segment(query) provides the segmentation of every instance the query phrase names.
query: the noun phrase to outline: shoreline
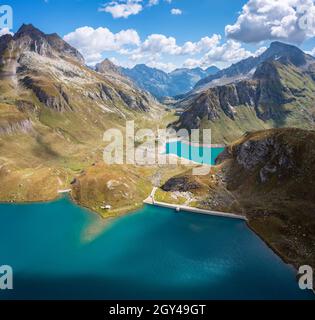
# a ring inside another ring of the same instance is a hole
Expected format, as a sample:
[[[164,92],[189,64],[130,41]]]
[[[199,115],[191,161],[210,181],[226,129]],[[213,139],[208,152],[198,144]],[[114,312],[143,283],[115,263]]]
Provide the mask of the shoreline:
[[[186,206],[176,205],[160,202],[155,202],[153,203],[149,201],[144,200],[144,204],[163,208],[172,209],[176,210],[178,208],[182,209],[177,213],[184,212],[194,214],[201,214],[215,217],[232,219],[244,221],[249,229],[277,256],[279,257],[284,264],[290,267],[295,271],[298,272],[298,267],[292,263],[288,261],[284,254],[275,248],[265,240],[263,236],[258,233],[250,224],[250,220],[244,216],[234,214],[215,211],[209,210],[200,209]]]
[[[162,155],[165,156],[169,163],[170,165],[171,159],[177,160],[177,166],[178,164],[188,166],[190,167],[201,166],[205,167],[206,166],[211,168],[212,167],[216,165],[208,164],[203,164],[187,159],[176,154],[169,153],[165,153],[167,152],[167,147],[166,149],[167,144],[173,143],[176,142],[180,142],[190,146],[196,147],[215,148],[226,148],[226,144],[203,144],[193,143],[189,141],[178,139],[180,138],[171,138],[164,141],[163,141],[162,145],[159,141],[158,154],[158,155]]]
[[[294,264],[289,262],[285,256],[280,251],[273,247],[264,239],[262,235],[259,234],[250,224],[250,220],[247,220],[247,227],[262,241],[266,244],[268,248],[272,250],[282,261],[284,263],[289,266],[290,266],[296,271],[298,271],[298,269]]]
[[[195,214],[202,214],[210,216],[217,217],[235,219],[241,220],[245,222],[247,227],[277,256],[279,257],[284,264],[290,267],[297,272],[298,268],[294,263],[289,262],[285,255],[275,248],[260,234],[251,226],[250,221],[246,216],[209,210],[201,209],[185,206],[160,202],[154,200],[155,194],[158,188],[154,188],[148,198],[143,201],[144,204],[154,206],[176,210],[178,208],[182,209],[179,211]],[[315,295],[315,290],[314,293]]]
[[[210,216],[225,218],[231,218],[240,220],[245,221],[247,226],[269,249],[273,251],[275,255],[279,257],[283,263],[290,267],[295,271],[298,271],[299,266],[289,261],[285,255],[285,254],[273,247],[263,235],[258,232],[251,226],[250,221],[247,217],[235,214],[220,212],[209,210],[200,209],[191,207],[165,203],[161,202],[150,201],[151,195],[152,197],[153,189],[149,197],[143,201],[143,204],[148,205],[153,205],[170,209],[176,210],[176,208],[180,208],[180,212],[181,211],[193,214],[202,214]],[[129,214],[135,213],[143,207],[143,206],[136,207],[126,211],[120,213],[116,216],[105,217],[97,211],[82,204],[73,199],[71,192],[66,194],[62,193],[57,194],[53,197],[41,200],[19,201],[0,201],[0,205],[22,205],[41,204],[45,204],[61,200],[62,199],[67,199],[74,205],[87,211],[88,214],[97,215],[103,221],[107,221],[106,223],[110,224],[114,220],[118,219]],[[175,155],[168,155],[180,158]],[[153,197],[154,198],[154,192]]]
[[[148,205],[172,209],[176,210],[177,206],[181,208],[183,212],[194,214],[201,214],[216,217],[226,218],[240,220],[245,222],[247,226],[268,248],[273,251],[275,255],[279,257],[283,263],[292,268],[293,270],[298,271],[298,268],[294,264],[289,262],[284,255],[265,240],[263,236],[258,233],[250,224],[250,221],[247,217],[239,215],[220,212],[208,210],[201,209],[185,206],[174,205],[156,201],[154,205],[152,201],[148,200],[151,195],[143,201],[143,205]],[[118,216],[114,217],[104,217],[97,212],[92,209],[80,204],[72,198],[71,194],[67,194],[66,196],[58,196],[53,199],[40,201],[16,202],[5,202],[1,201],[0,205],[21,205],[42,204],[46,204],[61,200],[62,199],[67,199],[74,205],[84,210],[89,214],[95,215],[96,214],[101,220],[105,221],[109,224],[114,220],[118,219],[128,214],[134,213],[145,206],[140,207],[130,211],[123,213]]]
[[[4,201],[0,201],[0,206],[3,205],[15,205],[19,206],[28,205],[35,205],[48,204],[56,202],[60,200],[65,199],[69,200],[73,205],[85,210],[86,211],[90,214],[98,216],[101,219],[105,221],[108,220],[113,220],[135,212],[143,207],[143,205],[136,207],[137,206],[134,207],[130,210],[125,211],[124,212],[122,207],[121,209],[122,211],[116,216],[111,216],[105,217],[99,212],[83,204],[82,204],[74,199],[71,192],[69,192],[65,193],[57,194],[57,196],[51,199],[43,200],[18,201],[16,202]]]
[[[163,145],[165,145],[168,143],[180,142],[194,147],[198,147],[213,148],[224,148],[228,145],[224,144],[203,144],[192,142],[189,139],[188,141],[180,138],[169,138],[171,139],[166,139],[166,142],[164,141]]]
[[[249,220],[244,216],[234,214],[215,211],[196,208],[187,206],[170,204],[161,202],[156,202],[152,203],[148,202],[147,203],[145,199],[144,204],[153,206],[166,208],[175,210],[179,209],[179,212],[195,213],[200,214],[217,217],[228,218],[245,221],[246,222]]]
[[[214,216],[242,220],[248,222],[248,218],[246,216],[234,214],[235,213],[229,213],[216,211],[197,208],[188,206],[182,205],[171,204],[163,202],[155,201],[155,194],[158,189],[157,187],[154,187],[147,199],[146,198],[143,202],[144,204],[154,206],[172,209],[177,210],[179,213],[180,211],[187,212],[196,213],[210,216]]]

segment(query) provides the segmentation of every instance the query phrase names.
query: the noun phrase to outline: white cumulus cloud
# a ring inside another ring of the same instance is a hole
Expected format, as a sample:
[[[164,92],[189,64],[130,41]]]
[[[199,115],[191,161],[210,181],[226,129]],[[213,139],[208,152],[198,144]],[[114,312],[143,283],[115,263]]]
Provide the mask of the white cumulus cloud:
[[[145,54],[158,54],[181,55],[193,55],[206,52],[215,46],[217,46],[222,36],[215,34],[211,37],[206,36],[196,42],[187,41],[181,46],[177,44],[176,38],[172,37],[168,37],[162,34],[153,34],[148,36],[138,49],[134,50],[137,51],[132,53]]]
[[[159,5],[157,4],[159,4],[159,0],[149,0],[149,6]]]
[[[304,52],[315,57],[315,48],[313,48],[313,49],[309,51],[306,51]]]
[[[138,46],[140,43],[140,38],[137,32],[133,29],[123,30],[117,33],[113,33],[107,28],[102,27],[95,29],[91,27],[86,26],[77,29],[74,31],[64,36],[64,40],[71,44],[71,45],[75,47],[86,57],[87,63],[91,63],[98,62],[102,59],[102,54],[108,51],[118,51],[122,49],[126,46]]]
[[[154,60],[152,60],[147,63],[147,64],[149,67],[154,68],[165,71],[166,72],[170,72],[176,69],[176,65],[172,63],[156,61]]]
[[[109,13],[114,17],[112,18],[127,18],[132,15],[136,15],[141,12],[143,8],[142,3],[141,5],[142,0],[120,0],[118,1],[113,1],[108,4],[104,5],[103,7],[99,8],[99,11],[103,11]]]
[[[181,15],[182,14],[182,10],[177,8],[173,8],[172,10],[171,8],[171,14],[174,15]]]
[[[159,5],[163,1],[171,5],[172,0],[113,0],[99,8],[99,11],[104,12],[110,13],[115,19],[120,18],[127,18],[132,15],[136,15],[143,11],[147,7],[151,7]],[[183,12],[179,9],[172,9],[172,14],[179,15]]]
[[[251,56],[256,56],[262,53],[267,48],[263,47],[254,52],[244,49],[241,43],[231,39],[223,42],[221,36],[217,34],[210,36],[206,36],[196,41],[187,41],[181,44],[178,43],[176,38],[162,34],[152,34],[141,40],[136,30],[129,29],[114,33],[107,28],[101,27],[96,29],[86,26],[77,29],[70,33],[64,36],[64,40],[79,50],[84,56],[88,64],[92,65],[102,60],[109,55],[116,59],[115,64],[124,64],[125,66],[132,67],[136,64],[143,63],[153,67],[167,71],[170,71],[183,65],[189,68],[200,67],[204,68],[214,65],[221,67],[225,67],[231,64]]]
[[[229,40],[222,44],[218,44],[214,46],[204,55],[199,59],[193,58],[189,58],[184,62],[184,66],[188,68],[192,68],[199,67],[206,68],[210,66],[215,65],[221,67],[226,67],[231,64],[239,62],[241,60],[248,58],[252,56],[257,56],[263,53],[267,48],[265,47],[260,48],[255,52],[251,52],[247,50],[242,47],[241,43],[233,40]]]
[[[229,38],[247,43],[255,43],[267,40],[282,40],[293,43],[301,43],[306,39],[315,36],[315,6],[313,0],[249,0],[243,7],[241,12],[235,24],[226,26],[225,30],[226,34]]]

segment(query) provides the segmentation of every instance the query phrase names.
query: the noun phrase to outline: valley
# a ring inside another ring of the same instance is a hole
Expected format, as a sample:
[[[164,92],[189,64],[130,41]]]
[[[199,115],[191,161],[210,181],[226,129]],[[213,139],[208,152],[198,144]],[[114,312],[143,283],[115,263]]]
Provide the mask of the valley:
[[[74,202],[97,213],[103,218],[114,218],[140,209],[153,188],[158,188],[156,195],[158,201],[191,206],[197,208],[238,214],[246,216],[252,229],[264,239],[273,250],[295,267],[307,263],[315,266],[314,248],[315,210],[314,161],[315,139],[314,134],[315,58],[292,46],[276,42],[259,57],[249,58],[222,70],[211,68],[207,69],[177,70],[170,75],[142,65],[125,71],[107,59],[92,68],[86,66],[83,56],[56,34],[46,34],[31,25],[24,25],[13,35],[0,36],[0,202],[12,203],[48,202],[58,198],[60,190],[71,189],[71,197]],[[107,165],[102,158],[105,145],[102,134],[113,127],[124,133],[126,121],[134,120],[136,129],[212,129],[212,143],[227,145],[206,176],[193,176],[190,169],[183,165]],[[172,96],[166,106],[161,101],[167,96]],[[184,81],[174,89],[174,81]]]

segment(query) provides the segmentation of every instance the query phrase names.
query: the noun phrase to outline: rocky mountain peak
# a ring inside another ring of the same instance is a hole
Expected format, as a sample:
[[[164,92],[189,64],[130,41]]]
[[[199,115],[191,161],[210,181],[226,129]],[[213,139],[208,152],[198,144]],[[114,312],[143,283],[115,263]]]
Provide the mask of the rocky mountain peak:
[[[105,60],[100,63],[99,63],[95,66],[95,70],[98,72],[103,73],[115,73],[122,74],[121,69],[120,67],[115,65],[113,62],[108,59],[105,59]]]
[[[278,41],[273,41],[270,45],[269,51],[270,50],[284,50],[292,48],[294,48],[292,49],[297,48],[295,46],[288,44]]]
[[[297,47],[293,45],[278,41],[275,41],[271,43],[269,48],[268,50],[272,51],[272,50],[276,51],[280,51],[284,52],[288,51],[303,52],[302,50],[301,50]]]
[[[45,37],[45,34],[31,24],[23,24],[19,29],[16,34],[15,33],[14,39],[18,39],[25,36],[28,36],[35,39],[36,38]]]
[[[155,68],[151,68],[149,67],[145,64],[138,64],[133,68],[137,70],[145,69],[148,70],[153,69]]]
[[[32,25],[33,24],[23,24],[14,36],[13,39],[15,41],[17,49],[18,49],[22,52],[28,52],[26,51],[35,52],[43,56],[54,57],[69,58],[77,60],[78,62],[82,64],[84,63],[84,59],[77,49],[74,48],[67,43],[58,35],[56,33],[52,34],[46,34]]]
[[[307,60],[311,58],[307,55],[301,50],[295,46],[276,41],[277,42],[272,42],[270,46],[259,58],[260,61],[265,61],[269,59],[277,60],[281,60],[282,63],[290,63],[295,65],[296,66],[302,66],[306,64]]]

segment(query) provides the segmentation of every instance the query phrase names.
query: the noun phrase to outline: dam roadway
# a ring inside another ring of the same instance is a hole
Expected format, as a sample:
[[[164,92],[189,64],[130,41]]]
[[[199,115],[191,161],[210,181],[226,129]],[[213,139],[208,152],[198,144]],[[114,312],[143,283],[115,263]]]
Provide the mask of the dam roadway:
[[[143,201],[146,204],[161,207],[173,209],[179,212],[181,211],[185,212],[189,212],[207,215],[219,217],[222,217],[236,219],[247,221],[249,220],[244,216],[231,213],[220,212],[216,211],[201,209],[193,207],[188,207],[190,206],[172,204],[161,202],[155,201],[155,194],[158,189],[156,186],[152,191],[150,195],[147,199]]]

